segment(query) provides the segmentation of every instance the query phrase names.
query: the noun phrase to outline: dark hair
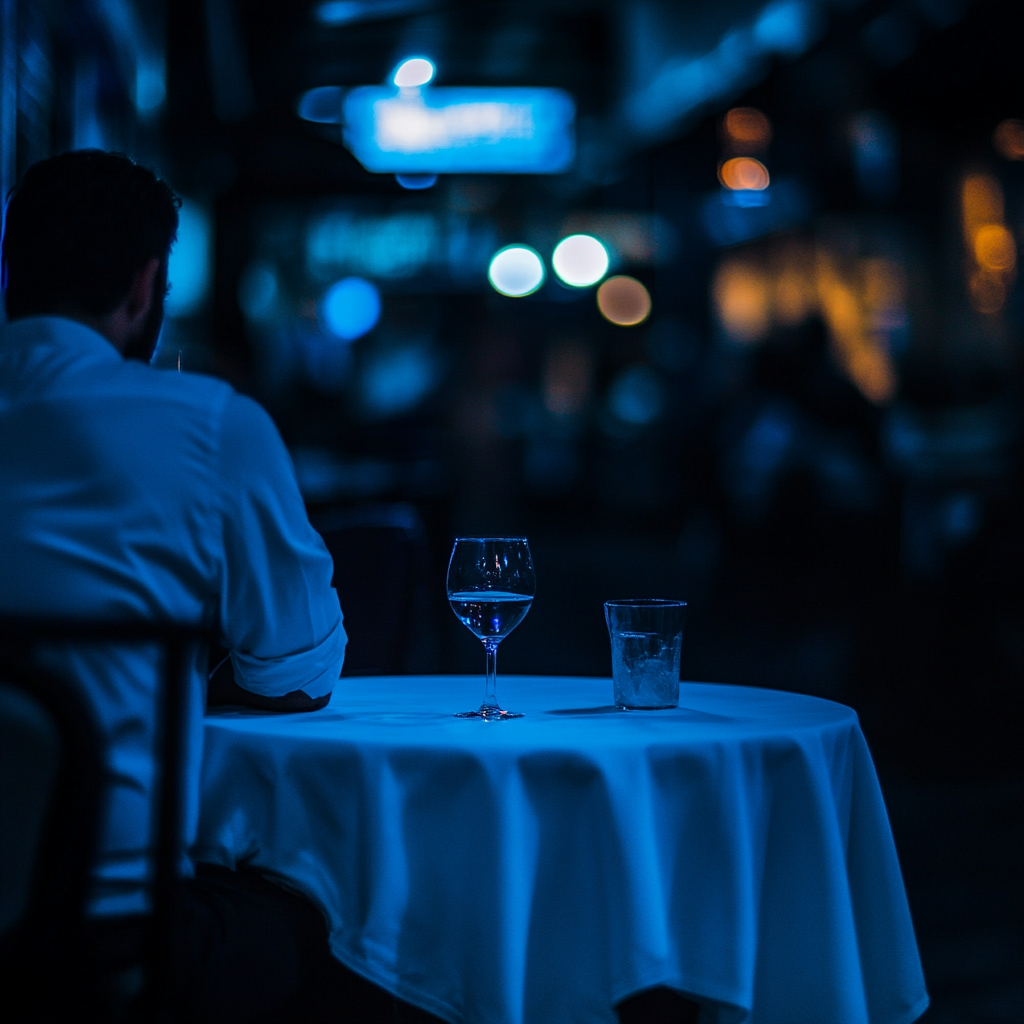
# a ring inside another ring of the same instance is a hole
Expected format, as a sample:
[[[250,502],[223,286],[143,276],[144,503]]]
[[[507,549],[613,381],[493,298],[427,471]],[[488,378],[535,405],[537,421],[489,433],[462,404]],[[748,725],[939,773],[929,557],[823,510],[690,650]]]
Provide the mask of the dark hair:
[[[150,258],[165,258],[177,232],[180,200],[164,181],[123,154],[81,149],[38,162],[29,168],[9,203],[3,242],[7,318],[50,314],[68,306],[94,316],[109,313],[127,296],[134,276]]]

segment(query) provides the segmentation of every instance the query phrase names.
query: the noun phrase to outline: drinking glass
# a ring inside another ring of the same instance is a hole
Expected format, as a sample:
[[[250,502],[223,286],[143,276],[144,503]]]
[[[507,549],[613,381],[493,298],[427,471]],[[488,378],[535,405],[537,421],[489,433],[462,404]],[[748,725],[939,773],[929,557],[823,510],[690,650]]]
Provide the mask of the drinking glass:
[[[505,711],[498,704],[496,694],[496,656],[498,643],[521,622],[529,610],[535,591],[535,572],[526,538],[468,538],[455,539],[448,570],[446,591],[454,613],[483,643],[486,653],[486,681],[483,702],[478,710],[460,713],[456,716],[492,720],[523,717],[521,713]]]
[[[614,704],[623,710],[657,710],[677,707],[679,698],[680,661],[683,624],[686,602],[659,599],[609,601],[605,603],[605,615],[611,642]]]

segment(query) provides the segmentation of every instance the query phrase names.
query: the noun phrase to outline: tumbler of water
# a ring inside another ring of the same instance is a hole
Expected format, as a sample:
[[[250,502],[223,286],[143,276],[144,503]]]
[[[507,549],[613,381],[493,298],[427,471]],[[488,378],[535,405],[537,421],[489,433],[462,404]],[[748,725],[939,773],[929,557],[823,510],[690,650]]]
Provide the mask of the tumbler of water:
[[[631,710],[654,710],[677,707],[679,697],[680,657],[685,602],[673,600],[639,599],[606,602],[604,606],[611,644],[614,702],[619,708]]]

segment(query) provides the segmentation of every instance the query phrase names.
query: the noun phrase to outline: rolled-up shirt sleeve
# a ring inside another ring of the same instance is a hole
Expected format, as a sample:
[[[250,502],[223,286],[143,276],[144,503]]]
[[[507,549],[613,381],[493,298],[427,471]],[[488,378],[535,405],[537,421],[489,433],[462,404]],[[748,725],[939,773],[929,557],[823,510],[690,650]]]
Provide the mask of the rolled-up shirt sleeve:
[[[225,406],[221,434],[221,496],[223,539],[222,584],[220,590],[220,621],[226,644],[230,648],[236,682],[245,690],[272,698],[300,689],[313,699],[332,691],[341,671],[347,639],[336,592],[331,585],[334,564],[322,540],[309,523],[287,451],[274,424],[257,402],[233,394]]]

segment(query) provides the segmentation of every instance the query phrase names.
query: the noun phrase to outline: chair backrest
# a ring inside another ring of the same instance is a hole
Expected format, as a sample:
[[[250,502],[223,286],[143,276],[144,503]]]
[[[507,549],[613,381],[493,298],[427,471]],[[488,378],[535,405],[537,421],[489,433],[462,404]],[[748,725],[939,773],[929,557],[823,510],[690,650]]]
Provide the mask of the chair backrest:
[[[425,527],[416,509],[407,503],[364,505],[312,514],[310,523],[319,531],[334,561],[333,582],[343,610],[348,638],[343,675],[396,674],[412,670],[417,631],[423,627],[430,559]]]
[[[158,703],[155,760],[158,781],[153,848],[151,936],[146,955],[146,988],[139,1015],[155,1019],[167,999],[177,884],[182,852],[183,760],[185,696],[194,645],[210,641],[211,631],[193,625],[101,622],[0,616],[0,694],[5,697],[2,728],[20,737],[3,757],[5,799],[0,833],[41,820],[25,843],[13,842],[3,853],[17,870],[5,908],[10,924],[0,943],[0,969],[5,1007],[10,1005],[14,989],[37,991],[37,1005],[49,1002],[73,1007],[75,998],[89,998],[82,944],[91,867],[95,857],[106,770],[104,745],[87,698],[71,681],[58,680],[38,668],[32,656],[37,644],[156,643],[164,647],[162,691]],[[6,789],[15,794],[21,777],[32,796],[6,798]]]
[[[39,987],[41,967],[69,990],[82,991],[84,973],[84,914],[91,867],[95,856],[104,777],[104,745],[92,711],[74,687],[25,663],[25,658],[6,649],[0,667],[0,945],[4,992],[9,1010],[18,1013],[17,991]],[[37,991],[35,1003],[46,1005],[54,1002]]]
[[[43,829],[53,798],[61,757],[61,738],[59,728],[53,717],[34,694],[25,693],[21,687],[0,676],[0,859],[0,940],[12,933],[24,919],[28,906]]]

